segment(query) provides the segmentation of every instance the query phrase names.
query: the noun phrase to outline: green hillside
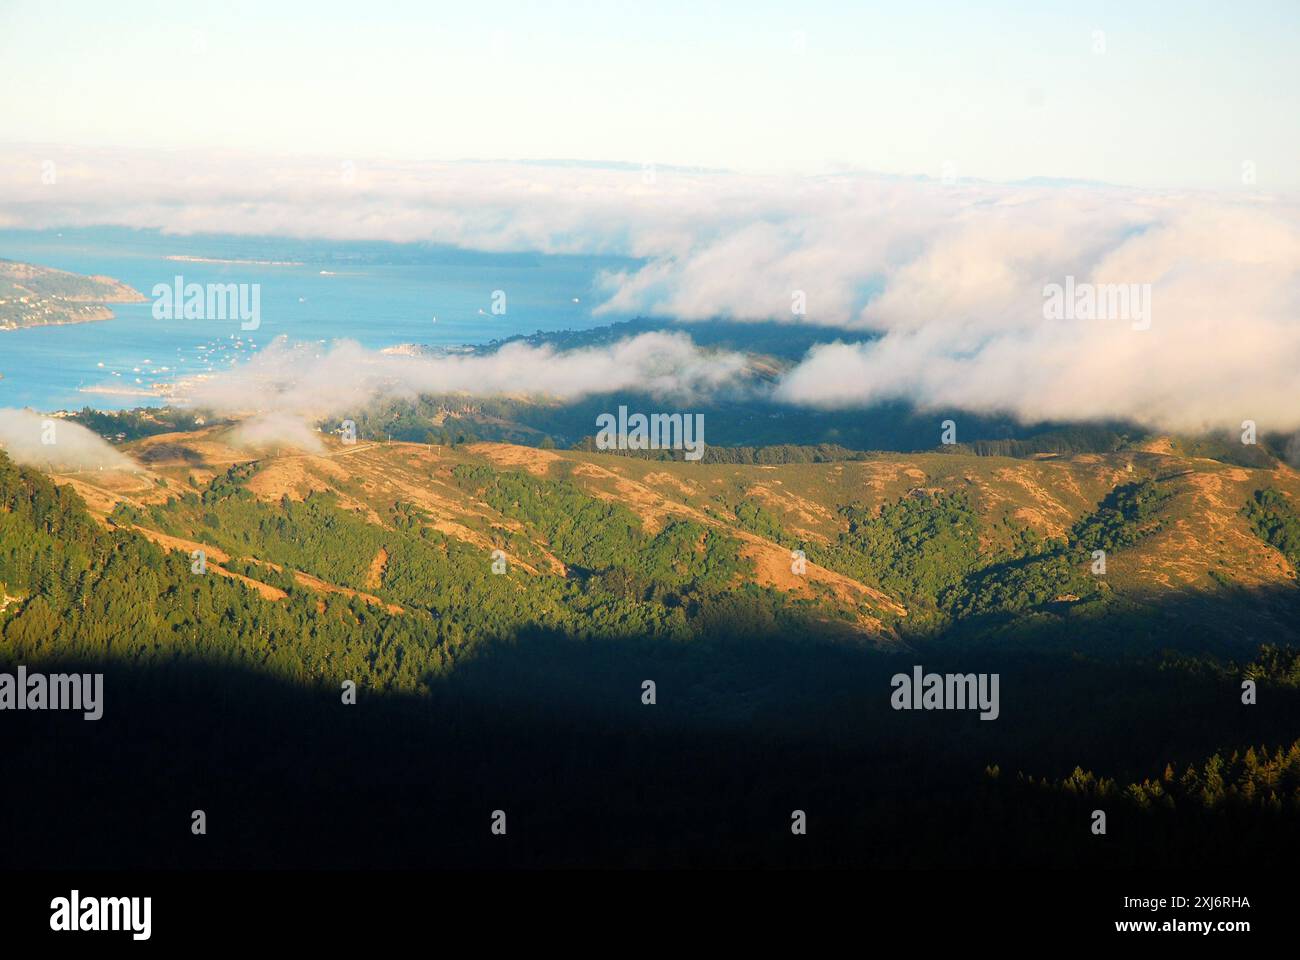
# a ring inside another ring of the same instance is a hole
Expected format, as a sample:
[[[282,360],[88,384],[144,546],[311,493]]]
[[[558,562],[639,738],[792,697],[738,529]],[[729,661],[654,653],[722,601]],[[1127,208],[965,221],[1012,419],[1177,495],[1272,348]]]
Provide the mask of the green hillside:
[[[122,302],[139,302],[145,299],[139,292],[112,278],[100,276],[86,276],[0,258],[0,331],[39,326],[86,322],[113,318],[113,312],[104,304]]]
[[[1277,861],[1297,853],[1294,745],[1300,709],[1293,627],[1299,609],[1293,571],[1296,475],[1147,452],[1033,460],[937,453],[785,465],[678,463],[503,445],[341,444],[330,438],[318,452],[242,453],[222,425],[141,439],[123,447],[142,468],[47,477],[0,459],[0,663],[104,669],[111,696],[101,731],[70,741],[68,756],[114,788],[104,812],[147,831],[166,805],[197,790],[242,818],[245,834],[224,848],[227,864],[322,863],[312,830],[355,840],[358,862],[479,864],[487,854],[429,826],[414,845],[384,842],[375,824],[428,822],[503,792],[527,809],[537,842],[512,854],[517,864],[924,865],[1140,863],[1155,850],[1172,863]],[[86,864],[97,855],[54,843],[65,754],[38,753],[28,720],[6,727],[2,746],[45,800],[30,810],[17,856]],[[891,710],[891,677],[920,663],[928,670],[995,672],[1002,678],[1000,717]],[[837,841],[788,850],[761,825],[797,805],[812,807]],[[1120,844],[1093,846],[1079,825],[1099,802],[1109,805]],[[179,854],[143,842],[112,862],[172,863]],[[257,756],[254,780],[225,778],[222,757]],[[357,683],[365,709],[339,713],[343,681]],[[617,808],[618,823],[591,835],[571,829]],[[1241,704],[1242,677],[1259,684],[1259,705]],[[1093,550],[1107,551],[1106,574],[1092,573]],[[288,799],[302,814],[290,822],[277,812]],[[98,856],[108,857],[116,833],[105,830]],[[654,706],[642,700],[645,680],[657,685]],[[806,553],[806,571],[791,570],[794,550]]]

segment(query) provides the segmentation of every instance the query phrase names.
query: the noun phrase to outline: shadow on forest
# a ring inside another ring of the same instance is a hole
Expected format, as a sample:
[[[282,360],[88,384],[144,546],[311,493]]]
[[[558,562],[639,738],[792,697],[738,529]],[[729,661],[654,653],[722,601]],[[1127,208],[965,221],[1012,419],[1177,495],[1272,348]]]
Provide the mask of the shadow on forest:
[[[488,645],[420,696],[361,691],[356,707],[341,704],[339,680],[295,684],[242,666],[189,662],[80,665],[106,674],[104,719],[87,723],[78,714],[0,713],[0,749],[7,776],[0,812],[0,868],[286,867],[787,866],[1197,865],[1282,862],[1300,852],[1297,817],[1185,810],[1153,816],[1115,807],[1107,838],[1091,837],[1086,801],[1016,787],[1016,771],[1059,778],[1078,765],[1126,782],[1251,744],[1285,745],[1300,737],[1300,688],[1261,680],[1258,706],[1240,704],[1240,672],[1159,658],[1159,649],[1235,651],[1241,665],[1251,660],[1258,640],[1286,643],[1290,630],[1267,637],[1196,633],[1188,624],[1231,621],[1231,610],[1202,611],[1206,599],[1188,597],[1185,605],[1079,626],[1048,618],[995,644],[937,640],[906,652],[882,652],[800,638],[734,635],[687,644],[572,639],[536,631]],[[982,722],[975,711],[894,711],[889,677],[916,664],[937,671],[999,673],[1000,718]],[[1283,610],[1291,597],[1237,594],[1223,603]],[[791,810],[807,810],[808,836],[791,836]],[[190,813],[205,810],[209,835],[191,836]],[[507,811],[508,836],[489,833],[496,808]],[[656,682],[657,704],[642,705],[642,680]],[[999,781],[984,777],[989,763],[1001,766]]]

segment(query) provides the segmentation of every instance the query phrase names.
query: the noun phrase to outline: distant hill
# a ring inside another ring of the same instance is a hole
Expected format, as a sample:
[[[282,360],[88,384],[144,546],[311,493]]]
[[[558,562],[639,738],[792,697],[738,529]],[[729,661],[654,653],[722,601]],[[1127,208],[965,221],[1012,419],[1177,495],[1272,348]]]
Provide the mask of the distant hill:
[[[104,276],[87,276],[0,258],[0,331],[111,319],[115,314],[104,304],[113,303],[141,302],[146,299],[142,294],[118,280]]]
[[[1022,422],[1010,415],[956,408],[920,409],[905,401],[881,401],[864,408],[826,409],[783,403],[766,389],[802,360],[814,345],[831,342],[868,343],[876,337],[871,332],[804,324],[715,320],[705,323],[680,323],[661,318],[637,318],[587,330],[541,331],[480,344],[449,347],[409,343],[386,348],[385,353],[415,357],[488,356],[513,343],[564,351],[604,347],[651,331],[687,334],[700,350],[743,353],[747,366],[736,389],[689,400],[689,411],[705,416],[708,444],[706,459],[743,460],[750,454],[723,449],[799,445],[843,448],[840,458],[855,458],[855,452],[877,450],[910,452],[936,449],[944,420],[951,418],[959,425],[959,449],[985,455],[1029,456],[1111,452],[1138,448],[1154,436],[1141,424],[1121,421],[1059,422]],[[375,401],[369,408],[350,413],[362,435],[377,439],[414,440],[468,438],[534,445],[547,441],[556,447],[593,446],[596,417],[625,403],[631,409],[662,410],[665,399],[626,390],[613,394],[592,394],[562,402],[520,395],[483,397],[453,394]],[[1182,452],[1255,467],[1269,467],[1286,449],[1288,436],[1261,436],[1259,445],[1248,448],[1226,435],[1176,439]],[[655,451],[655,459],[672,458]]]

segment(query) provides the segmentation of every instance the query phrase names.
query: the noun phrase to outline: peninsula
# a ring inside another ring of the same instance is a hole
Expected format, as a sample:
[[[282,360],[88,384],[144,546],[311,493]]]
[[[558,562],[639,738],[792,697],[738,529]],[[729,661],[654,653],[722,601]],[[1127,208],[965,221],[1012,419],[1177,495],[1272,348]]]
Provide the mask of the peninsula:
[[[98,275],[87,276],[0,258],[0,331],[112,319],[114,315],[107,303],[143,302],[146,298],[140,292],[113,278]]]

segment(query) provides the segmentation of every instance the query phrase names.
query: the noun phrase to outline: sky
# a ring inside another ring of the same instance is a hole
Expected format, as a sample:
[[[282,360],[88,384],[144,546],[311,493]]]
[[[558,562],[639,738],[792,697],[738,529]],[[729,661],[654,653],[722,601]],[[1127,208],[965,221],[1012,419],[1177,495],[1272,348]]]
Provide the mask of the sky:
[[[632,2],[566,3],[221,2],[217,3],[0,1],[0,142],[325,156],[345,160],[567,159],[811,174],[844,170],[1011,181],[1035,177],[1080,179],[1143,187],[1296,192],[1300,176],[1300,2],[1281,2],[897,3]]]
[[[1123,419],[1174,431],[1300,428],[1300,2],[1016,4],[615,4],[190,4],[0,3],[0,229],[107,224],[181,232],[442,243],[475,250],[623,255],[637,265],[598,277],[594,315],[655,315],[682,322],[681,334],[564,358],[515,350],[490,361],[400,363],[340,344],[318,367],[286,343],[261,359],[226,386],[241,401],[261,390],[269,409],[307,411],[388,385],[557,393],[650,386],[696,394],[733,387],[742,361],[699,352],[689,326],[720,318],[822,324],[871,342],[823,342],[771,388],[782,402],[839,409],[904,399],[923,409],[1007,412],[1023,420]],[[1144,305],[1139,315],[1048,310],[1050,290],[1131,288]]]

